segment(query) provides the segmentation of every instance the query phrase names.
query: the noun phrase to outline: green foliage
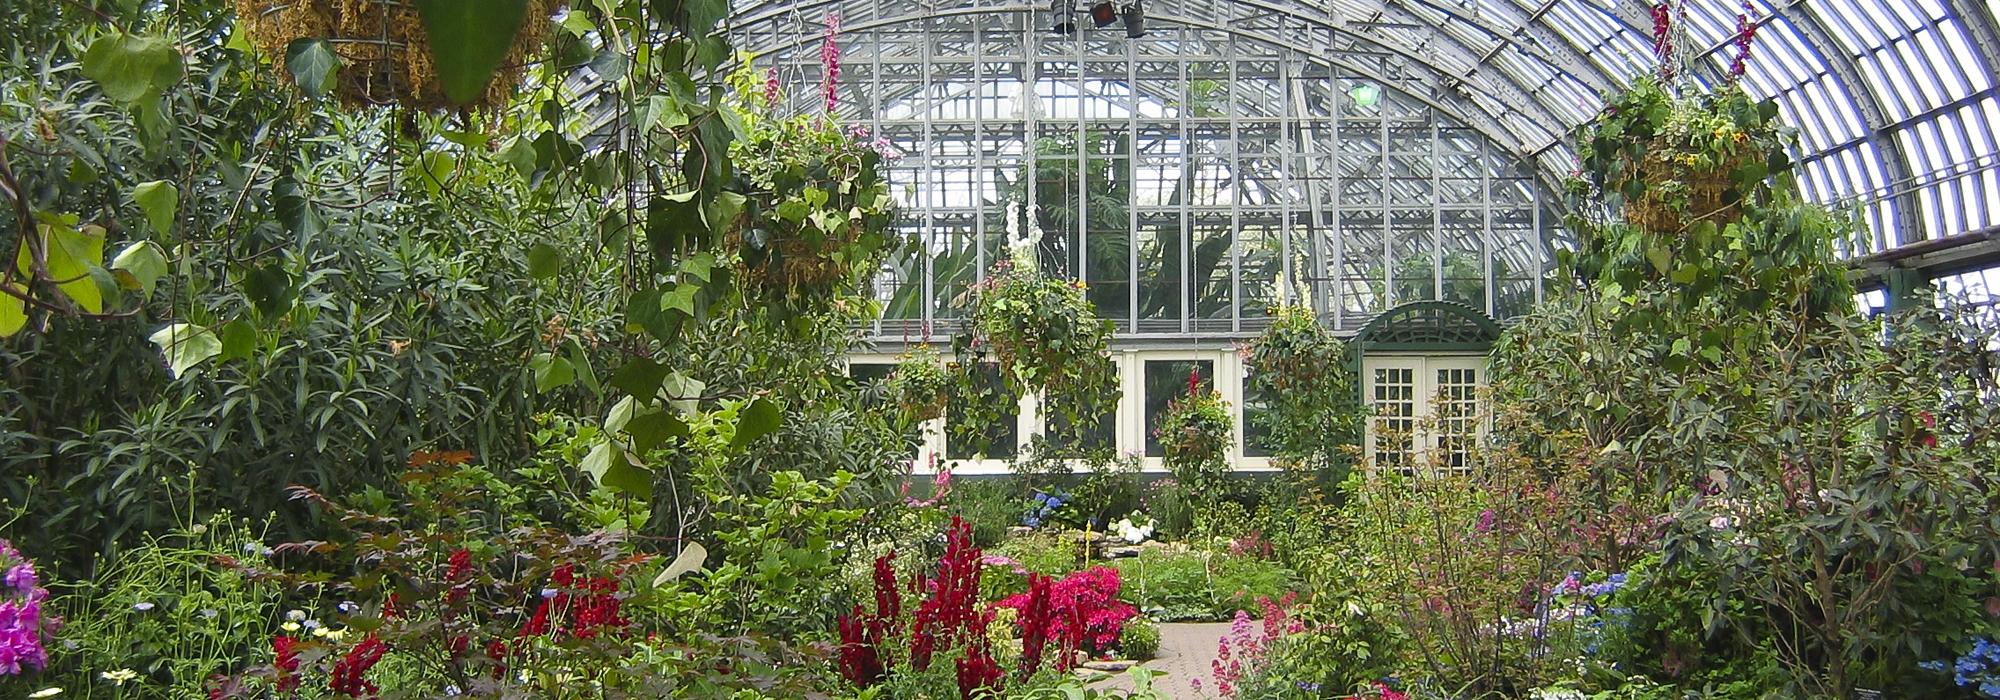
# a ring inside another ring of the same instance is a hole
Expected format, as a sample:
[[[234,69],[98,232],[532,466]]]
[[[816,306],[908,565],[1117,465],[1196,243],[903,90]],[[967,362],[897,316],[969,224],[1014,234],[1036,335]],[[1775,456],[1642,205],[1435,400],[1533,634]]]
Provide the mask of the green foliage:
[[[944,507],[971,525],[975,544],[989,549],[1000,545],[1008,528],[1018,525],[1025,507],[1021,496],[1020,485],[1012,480],[996,479],[962,479],[957,481],[945,500]]]
[[[1238,611],[1258,612],[1258,597],[1275,599],[1291,589],[1295,577],[1293,572],[1267,560],[1196,550],[1147,547],[1136,557],[1112,560],[1108,563],[1119,571],[1122,582],[1120,597],[1139,608],[1146,616],[1161,622],[1198,621],[1225,621]]]
[[[1160,643],[1160,632],[1157,625],[1149,618],[1139,615],[1126,621],[1120,635],[1118,646],[1120,657],[1133,660],[1146,660],[1154,658],[1157,654]]]
[[[1198,378],[1190,377],[1191,392],[1170,402],[1154,430],[1164,450],[1164,463],[1174,479],[1186,487],[1199,505],[1213,505],[1229,492],[1227,453],[1231,446],[1234,420],[1230,410],[1218,392],[1208,387],[1195,387]]]
[[[199,697],[209,676],[233,671],[239,660],[259,655],[268,649],[269,634],[280,618],[281,587],[254,575],[266,548],[251,523],[220,513],[208,519],[154,537],[100,566],[93,580],[57,592],[55,604],[66,622],[51,644],[53,666],[34,682],[86,695],[114,685],[99,674],[128,668],[137,675],[118,685],[123,693],[164,697]],[[234,565],[236,561],[254,562],[250,569]]]
[[[1273,310],[1271,325],[1249,345],[1246,361],[1251,370],[1248,392],[1262,403],[1262,410],[1247,414],[1263,432],[1258,435],[1277,457],[1316,475],[1327,487],[1342,482],[1351,466],[1351,457],[1342,447],[1360,443],[1362,419],[1349,352],[1343,343],[1307,308],[1292,306]]]

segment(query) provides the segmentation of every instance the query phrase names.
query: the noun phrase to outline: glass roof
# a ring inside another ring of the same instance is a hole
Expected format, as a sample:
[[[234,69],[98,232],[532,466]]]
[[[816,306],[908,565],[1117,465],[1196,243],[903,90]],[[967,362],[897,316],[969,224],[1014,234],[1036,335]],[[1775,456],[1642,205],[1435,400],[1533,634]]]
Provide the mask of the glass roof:
[[[1859,209],[1870,229],[1850,255],[2000,226],[2000,100],[1994,81],[2000,55],[2000,0],[1751,0],[1742,6],[1728,2],[1690,2],[1686,9],[1697,80],[1720,81],[1731,59],[1738,13],[1748,10],[1760,29],[1744,83],[1753,94],[1776,100],[1786,121],[1799,128],[1802,184],[1811,198]],[[1516,158],[1532,162],[1545,188],[1573,167],[1568,132],[1595,113],[1601,94],[1652,68],[1649,5],[1631,0],[1149,0],[1143,4],[1149,26],[1198,28],[1290,49],[1337,73],[1377,79],[1454,118]],[[775,0],[737,3],[732,23],[739,46],[759,53],[818,47],[825,16],[838,13],[849,32],[962,15],[1017,13],[1033,15],[1032,26],[1046,27],[1050,3],[991,0]],[[1249,91],[1237,98],[1283,100]]]

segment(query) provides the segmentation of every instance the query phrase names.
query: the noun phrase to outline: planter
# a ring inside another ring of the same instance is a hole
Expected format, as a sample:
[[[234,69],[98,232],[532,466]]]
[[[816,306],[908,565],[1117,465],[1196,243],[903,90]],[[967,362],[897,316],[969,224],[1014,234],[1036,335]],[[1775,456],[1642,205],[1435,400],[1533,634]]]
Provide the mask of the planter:
[[[1656,139],[1647,149],[1647,156],[1634,171],[1635,177],[1647,185],[1641,197],[1626,203],[1624,213],[1627,222],[1645,231],[1666,235],[1676,234],[1692,223],[1705,220],[1715,222],[1719,227],[1738,218],[1741,214],[1732,173],[1748,161],[1748,155],[1740,151],[1729,155],[1718,165],[1690,164],[1673,160],[1674,154],[1684,154],[1687,150]],[[1685,189],[1667,186],[1670,182],[1685,185]]]
[[[429,44],[414,2],[395,0],[235,0],[236,12],[252,44],[272,59],[281,77],[292,79],[284,64],[288,47],[296,40],[324,38],[342,62],[331,90],[346,106],[357,107],[397,104],[414,109],[429,110],[457,107],[476,109],[501,106],[517,91],[530,52],[541,43],[551,22],[546,21],[563,3],[559,0],[528,0],[527,16],[483,97],[469,105],[456,105],[447,99],[434,69]]]

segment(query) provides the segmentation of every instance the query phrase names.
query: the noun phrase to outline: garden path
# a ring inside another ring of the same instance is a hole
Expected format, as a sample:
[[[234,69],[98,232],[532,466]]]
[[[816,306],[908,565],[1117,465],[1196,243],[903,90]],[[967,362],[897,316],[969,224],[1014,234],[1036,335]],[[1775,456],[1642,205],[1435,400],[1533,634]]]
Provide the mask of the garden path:
[[[1215,697],[1207,691],[1213,684],[1211,663],[1217,656],[1217,642],[1230,631],[1231,623],[1164,623],[1159,625],[1160,643],[1156,657],[1141,666],[1166,675],[1154,678],[1154,688],[1173,700],[1202,700]],[[1133,684],[1129,675],[1122,673],[1092,685],[1096,688],[1130,690]],[[1204,690],[1198,692],[1189,681],[1200,679]]]

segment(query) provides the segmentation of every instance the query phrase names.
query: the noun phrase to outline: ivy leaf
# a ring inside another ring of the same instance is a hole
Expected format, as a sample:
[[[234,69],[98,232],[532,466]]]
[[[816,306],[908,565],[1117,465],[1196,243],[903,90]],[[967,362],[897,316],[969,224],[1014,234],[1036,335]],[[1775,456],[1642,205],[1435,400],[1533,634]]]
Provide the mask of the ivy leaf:
[[[28,319],[25,307],[26,302],[12,294],[0,293],[0,338],[10,337],[16,334],[25,327]],[[7,285],[7,291],[17,292],[25,294],[25,290],[15,285]]]
[[[451,182],[458,167],[456,158],[449,153],[441,151],[430,151],[418,156],[417,167],[411,170],[411,176],[417,179],[433,199],[440,197],[446,184]]]
[[[697,542],[689,542],[686,546],[666,568],[653,580],[652,585],[657,588],[671,582],[688,573],[702,569],[707,555],[707,549]]]
[[[318,98],[325,95],[339,66],[339,59],[325,38],[303,38],[292,41],[286,48],[285,68],[302,92],[311,98]]]
[[[540,353],[531,358],[529,365],[534,374],[537,391],[543,392],[569,385],[575,381],[575,369],[568,359],[548,353]]]
[[[532,141],[526,138],[516,137],[503,149],[498,153],[497,157],[500,162],[513,167],[521,177],[526,178],[534,174],[538,168],[538,153]]]
[[[40,223],[38,230],[42,236],[46,256],[45,261],[50,278],[57,282],[58,289],[80,308],[89,313],[103,313],[105,292],[91,273],[93,269],[101,269],[105,231],[100,227],[91,225],[75,228],[62,221]],[[33,268],[31,253],[24,244],[17,257],[17,270],[23,275],[30,275]]]
[[[201,363],[222,353],[223,344],[213,331],[193,324],[180,323],[170,325],[151,335],[148,340],[161,348],[166,358],[171,376],[177,379],[185,375],[188,370]]]
[[[711,281],[712,273],[716,260],[713,254],[706,252],[702,252],[683,260],[680,267],[681,271],[706,283]]]
[[[557,248],[547,243],[538,243],[529,248],[526,254],[526,261],[529,274],[536,279],[549,279],[558,275],[560,270],[561,254]]]
[[[120,103],[131,104],[156,98],[181,78],[183,70],[182,55],[172,42],[160,37],[144,37],[118,33],[100,37],[89,46],[80,63],[84,75],[99,83],[107,97]]]
[[[243,290],[255,308],[267,318],[282,316],[289,310],[295,297],[295,288],[292,276],[280,265],[276,263],[251,269],[244,275]]]
[[[576,338],[572,337],[568,343],[571,365],[577,377],[585,388],[591,391],[593,395],[601,397],[603,391],[582,345]]]
[[[164,250],[154,241],[140,241],[127,247],[114,258],[111,268],[120,286],[126,290],[140,291],[146,296],[151,296],[159,279],[168,273],[169,265]]]
[[[143,211],[152,229],[163,237],[169,233],[177,213],[179,193],[177,188],[171,181],[157,180],[137,185],[132,192],[132,199]]]
[[[498,69],[527,17],[528,0],[416,0],[438,77],[447,97],[457,104],[469,104],[482,98],[493,75]],[[540,22],[546,18],[532,18]]]
[[[755,440],[776,431],[780,424],[782,416],[776,404],[763,397],[758,397],[750,402],[739,414],[735,435],[732,444],[732,449],[741,450]]]
[[[693,317],[695,313],[695,297],[700,288],[696,285],[688,284],[679,284],[671,292],[661,296],[661,311],[678,311],[688,317]]]

